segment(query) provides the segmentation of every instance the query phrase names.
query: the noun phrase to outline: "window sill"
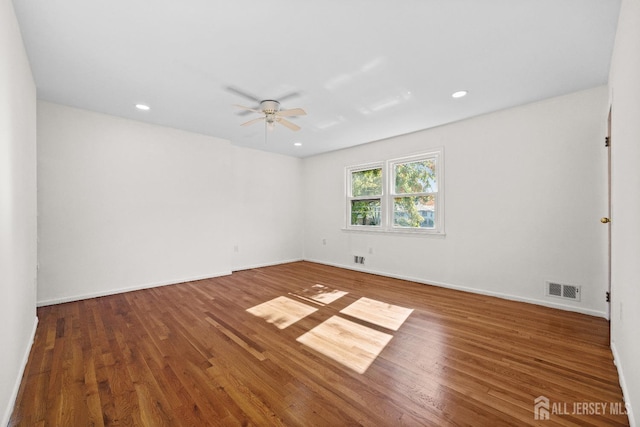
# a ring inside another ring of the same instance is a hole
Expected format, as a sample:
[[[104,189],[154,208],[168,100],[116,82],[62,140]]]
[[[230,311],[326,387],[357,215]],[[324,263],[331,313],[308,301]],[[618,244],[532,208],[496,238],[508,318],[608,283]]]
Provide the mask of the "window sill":
[[[435,238],[444,238],[446,234],[443,232],[431,230],[407,229],[393,229],[378,227],[357,228],[353,227],[343,227],[341,231],[351,233],[374,234],[403,235],[407,235],[424,237]]]

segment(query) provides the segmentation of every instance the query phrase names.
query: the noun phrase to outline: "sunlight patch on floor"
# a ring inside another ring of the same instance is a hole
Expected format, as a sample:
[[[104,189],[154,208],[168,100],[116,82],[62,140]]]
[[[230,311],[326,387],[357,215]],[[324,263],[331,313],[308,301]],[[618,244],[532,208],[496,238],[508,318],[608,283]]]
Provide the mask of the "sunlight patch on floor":
[[[364,297],[358,300],[339,312],[391,330],[397,331],[414,310],[412,309],[390,304]]]
[[[305,288],[296,293],[291,293],[289,294],[305,300],[322,305],[330,304],[343,296],[348,294],[348,292],[331,288],[325,285],[316,284],[310,287]]]
[[[284,329],[292,324],[318,310],[308,305],[291,299],[284,296],[281,296],[248,309],[246,311],[256,316],[264,319],[269,323],[273,324],[280,329]]]
[[[377,330],[373,325],[385,328],[396,332],[412,313],[413,309],[403,307],[364,297],[362,297],[340,311],[340,315],[334,315],[297,338],[298,342],[361,374],[365,372],[391,340],[393,335]],[[304,302],[284,296],[278,297],[248,309],[246,311],[271,323],[280,329],[284,329],[318,310],[327,310],[326,306],[349,293],[320,284],[315,284],[294,292],[289,292],[290,296],[300,299]],[[347,319],[342,315],[352,317],[366,323],[370,326]],[[319,307],[314,307],[308,303],[314,304]]]
[[[365,372],[393,337],[389,334],[384,333],[337,316],[333,316],[327,320],[296,339],[299,342],[351,369],[361,374]]]

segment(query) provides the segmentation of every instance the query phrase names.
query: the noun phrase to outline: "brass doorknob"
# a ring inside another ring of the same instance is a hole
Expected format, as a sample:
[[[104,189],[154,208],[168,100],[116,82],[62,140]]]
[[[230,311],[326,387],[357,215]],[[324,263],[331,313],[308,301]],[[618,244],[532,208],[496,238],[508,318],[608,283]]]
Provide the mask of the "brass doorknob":
[[[611,221],[609,218],[605,217],[602,217],[600,221],[605,224],[608,223],[612,222]]]

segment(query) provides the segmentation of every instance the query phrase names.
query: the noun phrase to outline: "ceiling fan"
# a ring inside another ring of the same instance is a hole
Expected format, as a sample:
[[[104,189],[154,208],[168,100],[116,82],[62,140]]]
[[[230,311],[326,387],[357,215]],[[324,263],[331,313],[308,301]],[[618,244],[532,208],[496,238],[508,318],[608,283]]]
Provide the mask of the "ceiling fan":
[[[238,114],[242,115],[251,114],[251,112],[262,114],[262,116],[241,124],[241,126],[247,126],[264,120],[266,125],[265,129],[273,130],[277,122],[294,131],[302,129],[299,126],[284,118],[285,117],[292,117],[306,115],[306,112],[301,108],[280,110],[280,102],[287,99],[299,96],[299,92],[294,92],[281,96],[279,101],[267,99],[268,100],[261,100],[257,97],[251,94],[232,86],[227,86],[225,90],[241,96],[258,104],[253,108],[240,105],[234,105],[243,110]]]
[[[305,115],[307,114],[302,108],[298,108],[281,110],[279,102],[274,100],[262,100],[257,109],[236,105],[235,106],[244,110],[261,114],[262,116],[248,121],[240,125],[243,126],[247,126],[264,120],[266,124],[267,129],[272,130],[275,126],[278,123],[294,131],[298,131],[302,128],[283,117],[291,117]]]

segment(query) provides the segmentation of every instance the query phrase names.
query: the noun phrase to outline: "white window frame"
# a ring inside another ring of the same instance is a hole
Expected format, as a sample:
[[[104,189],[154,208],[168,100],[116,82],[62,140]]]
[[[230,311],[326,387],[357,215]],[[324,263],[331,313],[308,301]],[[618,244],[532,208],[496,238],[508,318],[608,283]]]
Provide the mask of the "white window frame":
[[[405,233],[417,235],[427,235],[444,236],[445,232],[444,225],[444,152],[443,148],[439,147],[426,152],[379,162],[350,166],[345,168],[346,177],[345,181],[346,187],[345,226],[344,231],[396,233]],[[394,169],[396,165],[420,161],[435,158],[437,191],[423,194],[431,194],[435,195],[434,218],[434,228],[395,226],[393,222],[394,216],[394,197],[404,197],[411,196],[415,194],[395,194],[395,180]],[[382,168],[382,186],[380,224],[375,226],[367,225],[351,225],[351,201],[359,199],[371,199],[378,197],[365,196],[358,198],[354,198],[351,193],[352,189],[351,177],[353,172],[368,170],[377,168]]]
[[[385,202],[386,184],[385,186],[386,178],[385,162],[375,162],[377,163],[372,163],[350,167],[346,168],[346,215],[346,224],[348,229],[359,230],[380,230],[383,226],[383,220],[386,210]],[[381,220],[379,225],[351,225],[351,202],[355,200],[364,200],[379,199],[381,201],[380,212]],[[354,197],[352,193],[352,173],[363,171],[375,169],[381,169],[381,194],[378,196],[360,196]]]

